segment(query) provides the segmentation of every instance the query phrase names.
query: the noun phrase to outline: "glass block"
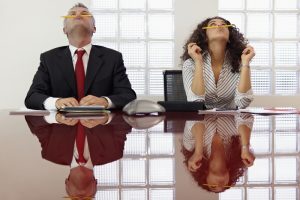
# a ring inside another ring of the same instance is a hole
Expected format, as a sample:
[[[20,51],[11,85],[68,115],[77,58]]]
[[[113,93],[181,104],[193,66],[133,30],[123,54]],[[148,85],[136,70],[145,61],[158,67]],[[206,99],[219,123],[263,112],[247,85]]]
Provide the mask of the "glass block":
[[[95,20],[96,32],[94,33],[94,37],[97,38],[115,38],[117,37],[118,27],[118,18],[117,14],[96,14],[95,16],[94,14]]]
[[[173,134],[163,133],[155,134],[151,133],[150,135],[149,133],[149,154],[158,154],[173,155],[174,153],[174,141]]]
[[[258,69],[255,69],[251,70],[251,77],[252,89],[255,95],[263,95],[270,94],[271,90],[271,81],[272,79],[271,70],[267,69],[267,70]]]
[[[252,132],[250,140],[251,147],[254,149],[255,154],[259,154],[270,153],[271,151],[271,136],[272,132]]]
[[[122,173],[121,178],[121,183],[124,185],[146,185],[146,160],[144,159],[123,159],[122,162],[121,169]]]
[[[144,39],[145,37],[145,28],[146,24],[145,15],[143,14],[121,14],[120,17],[120,34],[121,38],[132,39]]]
[[[148,9],[151,10],[173,10],[173,0],[162,0],[164,1],[158,0],[148,0]]]
[[[96,200],[119,200],[119,190],[117,189],[104,189],[106,190],[100,189],[102,190],[98,190],[95,197]]]
[[[150,70],[149,88],[149,91],[151,95],[163,95],[163,78],[162,71],[164,70]]]
[[[146,62],[146,46],[145,42],[129,42],[125,43],[120,43],[120,50],[123,55],[124,63],[127,68],[134,67],[141,68],[145,68]]]
[[[136,188],[138,189],[122,189],[121,193],[122,199],[123,200],[147,200],[147,191],[146,189],[142,189]]]
[[[250,13],[248,14],[247,15],[248,22],[247,25],[247,37],[250,38],[270,38],[272,33],[271,30],[272,30],[271,23],[271,14],[265,13]]]
[[[289,1],[283,0],[275,0],[274,9],[277,10],[297,10],[297,0],[287,0]]]
[[[252,184],[258,183],[256,184],[266,183],[270,183],[271,179],[271,160],[268,158],[256,158],[255,162],[254,160],[254,165],[249,168],[248,169],[248,183],[254,183]]]
[[[275,158],[275,183],[298,183],[299,181],[298,179],[297,181],[298,170],[297,161],[297,157],[279,157]]]
[[[145,133],[132,133],[127,135],[127,139],[125,143],[124,154],[127,155],[146,155],[147,151],[147,144],[146,146],[147,141],[146,137],[147,137]]]
[[[150,200],[174,200],[175,198],[174,193],[175,193],[173,188],[160,188],[154,189],[150,188],[149,190],[149,194]]]
[[[235,24],[236,28],[238,28],[240,32],[244,34],[245,32],[245,18],[244,13],[219,13],[219,17],[220,16],[229,21],[230,21],[231,24]]]
[[[275,187],[275,200],[296,200],[299,196],[299,192],[297,188],[287,187]]]
[[[164,132],[164,122],[163,121],[157,124],[158,125],[153,126],[148,129],[150,133],[151,132],[159,132],[159,134]]]
[[[106,47],[112,49],[119,51],[118,50],[118,46],[117,42],[100,41],[93,41],[93,45],[94,44]]]
[[[242,200],[246,199],[244,197],[244,189],[242,188],[231,188],[227,190],[226,190],[223,192],[219,194],[219,199],[222,200]]]
[[[285,66],[296,66],[297,64],[297,43],[295,42],[275,42],[275,65],[280,67]]]
[[[146,0],[120,0],[120,9],[128,9],[141,10],[145,10],[146,6]]]
[[[117,10],[118,8],[118,0],[92,0],[91,5],[93,6],[91,6],[93,10]]]
[[[173,68],[174,66],[174,42],[149,42],[149,58],[148,56],[149,63],[149,67],[152,68]],[[162,74],[159,75],[162,77]]]
[[[175,184],[174,167],[175,169],[174,162],[174,158],[160,158],[158,159],[150,159],[149,162],[149,184],[152,185],[170,185]]]
[[[271,189],[269,188],[248,188],[247,191],[247,199],[250,200],[270,200],[271,198]]]
[[[98,165],[94,167],[94,173],[95,177],[98,181],[98,185],[103,186],[112,186],[119,185],[119,161],[115,161],[104,165]]]
[[[250,42],[250,45],[254,47],[255,51],[255,56],[252,61],[251,64],[251,66],[267,67],[271,66],[272,60],[272,43],[270,42]]]
[[[149,38],[154,39],[173,39],[174,37],[174,16],[171,14],[149,14],[148,18],[148,22]]]
[[[295,71],[290,71],[276,70],[275,73],[275,93],[281,95],[293,95],[297,93],[297,82],[298,84],[297,76],[297,72]]]
[[[275,30],[274,35],[275,33],[275,38],[296,38],[297,36],[297,29],[298,25],[297,18],[297,14],[288,14],[284,13],[286,14],[275,14],[275,21],[274,26],[275,24]]]
[[[275,116],[275,130],[278,131],[297,131],[297,125],[298,121],[297,120],[297,116],[293,115],[283,115],[279,116]]]
[[[272,120],[271,116],[264,116],[254,115],[254,121],[252,130],[253,132],[256,131],[267,131],[267,132],[272,130]]]
[[[268,10],[272,9],[272,1],[270,0],[247,0],[247,9],[250,10]]]
[[[137,94],[145,94],[145,70],[141,69],[127,69],[127,73],[130,81],[132,85],[132,87]]]
[[[275,152],[280,153],[286,153],[286,152],[290,153],[294,153],[298,152],[298,140],[298,136],[297,132],[275,132]]]
[[[244,8],[245,1],[243,0],[219,0],[218,3],[218,7],[219,5],[218,9],[221,10],[243,10]]]

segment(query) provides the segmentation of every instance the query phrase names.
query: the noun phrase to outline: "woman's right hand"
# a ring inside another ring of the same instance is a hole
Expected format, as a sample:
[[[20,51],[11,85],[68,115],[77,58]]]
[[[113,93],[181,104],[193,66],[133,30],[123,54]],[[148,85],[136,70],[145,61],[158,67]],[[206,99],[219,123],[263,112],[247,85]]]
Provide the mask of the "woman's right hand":
[[[190,57],[195,61],[193,62],[200,62],[204,61],[202,59],[202,55],[201,53],[202,49],[195,43],[190,43],[187,45],[188,51],[188,53]]]
[[[188,170],[192,172],[195,172],[201,167],[203,155],[200,152],[200,154],[195,152],[194,153],[190,158],[188,161]]]

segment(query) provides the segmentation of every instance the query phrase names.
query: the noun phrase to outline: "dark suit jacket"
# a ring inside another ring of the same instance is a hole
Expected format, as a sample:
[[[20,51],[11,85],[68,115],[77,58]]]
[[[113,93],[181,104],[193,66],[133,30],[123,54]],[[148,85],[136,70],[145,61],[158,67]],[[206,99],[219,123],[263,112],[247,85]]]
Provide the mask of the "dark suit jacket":
[[[136,98],[136,93],[132,90],[131,85],[126,73],[121,53],[101,46],[93,45],[90,53],[85,80],[85,95],[93,95],[98,97],[105,96],[111,99],[116,108],[120,108]],[[26,108],[37,109],[44,109],[43,102],[49,97],[61,97],[59,98],[73,97],[77,98],[77,89],[74,68],[72,61],[72,57],[68,46],[56,48],[41,54],[40,59],[40,65],[35,75],[31,86],[28,92],[25,101]]]
[[[61,124],[49,124],[40,116],[26,116],[25,119],[32,133],[37,136],[41,145],[42,149],[41,153],[43,158],[54,163],[65,165],[70,165],[72,161],[74,153],[74,147],[75,143],[77,126],[69,126]],[[116,160],[122,158],[127,133],[131,132],[131,127],[124,121],[121,115],[114,117],[110,123],[106,125],[99,125],[90,129],[85,127],[85,131],[89,146],[90,154],[93,165],[100,165],[115,161]]]

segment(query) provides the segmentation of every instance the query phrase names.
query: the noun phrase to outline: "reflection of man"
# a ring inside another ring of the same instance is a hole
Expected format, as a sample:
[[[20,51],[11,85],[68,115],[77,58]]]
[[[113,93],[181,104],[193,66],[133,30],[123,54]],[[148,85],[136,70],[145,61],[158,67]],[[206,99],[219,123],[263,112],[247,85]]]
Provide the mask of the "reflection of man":
[[[131,85],[126,74],[126,70],[124,66],[122,56],[119,52],[100,46],[92,45],[91,41],[93,34],[96,30],[94,18],[85,5],[79,3],[70,9],[64,21],[64,32],[67,36],[69,41],[69,46],[60,47],[41,54],[40,59],[40,65],[35,75],[31,86],[26,97],[25,102],[26,107],[33,109],[40,109],[55,110],[64,106],[91,105],[101,105],[107,108],[119,108],[136,98],[135,92],[131,89]]]
[[[97,186],[97,182],[93,173],[93,165],[100,165],[115,161],[123,156],[124,143],[126,139],[126,134],[131,131],[131,127],[123,120],[122,116],[117,115],[114,117],[108,113],[97,119],[87,119],[81,120],[75,119],[71,122],[77,122],[70,126],[63,124],[48,124],[43,117],[30,116],[26,116],[26,120],[31,132],[37,136],[41,144],[42,150],[42,157],[45,159],[58,164],[67,165],[71,167],[69,176],[66,180],[66,190],[69,196],[76,197],[90,197],[95,195]],[[84,133],[84,140],[83,151],[78,145],[78,127],[83,127]],[[80,154],[82,153],[84,161],[80,161]],[[64,120],[68,123],[72,120],[68,119]],[[61,118],[59,122],[64,122]]]

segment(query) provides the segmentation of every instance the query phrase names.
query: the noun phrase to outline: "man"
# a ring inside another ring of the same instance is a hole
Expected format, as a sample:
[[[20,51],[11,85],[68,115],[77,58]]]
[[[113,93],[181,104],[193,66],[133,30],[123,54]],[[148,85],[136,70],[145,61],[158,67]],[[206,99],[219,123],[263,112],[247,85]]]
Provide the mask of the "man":
[[[78,3],[70,9],[67,16],[65,17],[63,30],[69,41],[69,46],[65,46],[56,48],[41,54],[40,59],[40,65],[35,75],[31,86],[27,94],[25,101],[26,107],[32,109],[40,109],[55,110],[65,106],[92,105],[101,105],[107,108],[121,108],[126,104],[136,98],[136,93],[132,90],[131,85],[126,73],[121,53],[104,47],[91,44],[92,37],[96,30],[94,18],[85,5]]]

